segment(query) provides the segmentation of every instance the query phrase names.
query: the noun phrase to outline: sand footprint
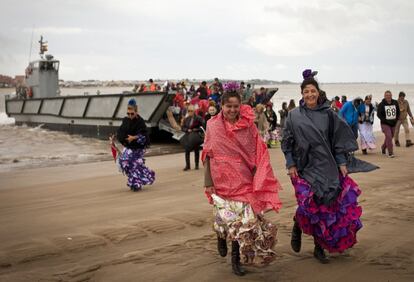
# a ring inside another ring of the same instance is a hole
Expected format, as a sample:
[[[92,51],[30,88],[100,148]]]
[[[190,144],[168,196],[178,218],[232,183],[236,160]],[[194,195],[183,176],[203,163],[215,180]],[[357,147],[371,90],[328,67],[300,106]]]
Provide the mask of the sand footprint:
[[[105,238],[115,244],[120,243],[124,241],[137,239],[140,238],[146,237],[147,235],[145,231],[136,226],[123,226],[119,227],[113,227],[100,230],[94,233]]]
[[[36,241],[27,242],[15,245],[9,247],[4,250],[4,255],[0,259],[1,264],[6,266],[10,266],[15,263],[26,263],[48,258],[50,257],[59,255],[60,253],[59,249],[52,245],[44,242]]]
[[[158,234],[174,231],[177,231],[185,228],[185,225],[179,222],[170,220],[150,220],[146,221],[142,221],[135,224],[134,225],[138,227],[142,228],[146,231]]]
[[[184,213],[178,213],[167,216],[167,218],[182,222],[188,225],[196,227],[201,227],[205,225],[212,220],[210,218],[206,218],[205,219],[204,214],[196,214],[188,212]]]
[[[54,238],[51,240],[56,246],[64,251],[72,252],[76,252],[95,247],[107,245],[105,241],[102,237],[87,235],[69,235],[67,236],[63,236]]]

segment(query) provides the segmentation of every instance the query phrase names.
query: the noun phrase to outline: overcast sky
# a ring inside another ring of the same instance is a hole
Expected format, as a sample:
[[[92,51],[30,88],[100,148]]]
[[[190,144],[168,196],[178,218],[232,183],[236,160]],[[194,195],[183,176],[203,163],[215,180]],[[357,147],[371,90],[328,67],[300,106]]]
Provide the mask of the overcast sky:
[[[38,41],[41,33],[49,43],[49,52],[61,61],[60,78],[66,80],[99,79],[194,78],[211,78],[215,77],[241,79],[257,78],[299,81],[303,69],[308,67],[319,70],[319,80],[326,82],[385,82],[414,83],[414,0],[342,0],[276,0],[272,1],[258,0],[245,1],[219,0],[138,0],[134,1],[118,0],[38,0],[18,1],[0,0],[0,74],[23,74],[29,58],[31,35],[34,26],[34,40],[31,59],[38,58]]]

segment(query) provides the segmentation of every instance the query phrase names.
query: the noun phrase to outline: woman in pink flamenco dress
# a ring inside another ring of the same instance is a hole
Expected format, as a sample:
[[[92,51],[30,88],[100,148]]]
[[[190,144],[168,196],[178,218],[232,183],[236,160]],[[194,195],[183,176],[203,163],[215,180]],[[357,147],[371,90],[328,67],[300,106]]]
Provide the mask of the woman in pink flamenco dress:
[[[205,185],[206,193],[210,201],[214,206],[215,221],[213,226],[218,238],[218,250],[220,255],[224,257],[227,255],[227,237],[232,242],[231,256],[233,273],[240,276],[246,274],[241,264],[258,266],[267,264],[275,259],[275,253],[273,249],[276,243],[277,227],[263,218],[264,212],[272,210],[277,211],[282,207],[278,195],[280,185],[273,173],[267,148],[259,134],[254,123],[255,115],[253,111],[249,106],[241,105],[241,99],[238,93],[239,86],[234,81],[225,85],[225,92],[222,97],[222,111],[208,121],[206,136],[202,156],[205,172]]]

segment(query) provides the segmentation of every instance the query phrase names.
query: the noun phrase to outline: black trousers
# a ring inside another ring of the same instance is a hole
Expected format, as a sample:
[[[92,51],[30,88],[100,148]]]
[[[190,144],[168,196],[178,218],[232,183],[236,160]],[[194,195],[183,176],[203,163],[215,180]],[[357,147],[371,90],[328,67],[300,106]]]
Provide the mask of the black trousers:
[[[195,162],[195,166],[198,167],[199,165],[200,152],[200,148],[198,147],[197,146],[194,150]],[[185,153],[186,168],[190,168],[190,155],[191,151],[186,150]]]

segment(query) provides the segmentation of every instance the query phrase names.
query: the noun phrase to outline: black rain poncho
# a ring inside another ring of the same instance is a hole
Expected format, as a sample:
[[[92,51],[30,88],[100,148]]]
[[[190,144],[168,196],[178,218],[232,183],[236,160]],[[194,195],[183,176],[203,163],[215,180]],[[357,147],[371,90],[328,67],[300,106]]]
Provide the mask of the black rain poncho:
[[[289,112],[283,133],[282,148],[286,158],[288,167],[295,165],[297,168],[299,176],[304,179],[311,185],[316,197],[326,204],[331,203],[339,194],[341,190],[339,179],[338,165],[346,164],[346,155],[358,149],[357,143],[350,127],[335,113],[330,108],[329,103],[323,103],[314,109],[310,109],[303,105]],[[332,122],[331,128],[331,135],[329,128],[330,119]],[[328,110],[332,112],[331,118],[329,118]],[[334,151],[334,154],[330,152],[332,147]]]

